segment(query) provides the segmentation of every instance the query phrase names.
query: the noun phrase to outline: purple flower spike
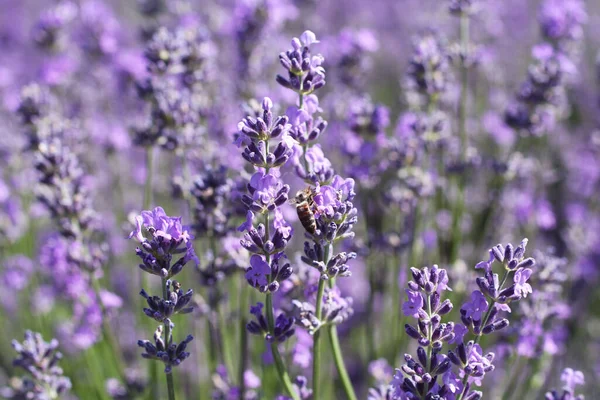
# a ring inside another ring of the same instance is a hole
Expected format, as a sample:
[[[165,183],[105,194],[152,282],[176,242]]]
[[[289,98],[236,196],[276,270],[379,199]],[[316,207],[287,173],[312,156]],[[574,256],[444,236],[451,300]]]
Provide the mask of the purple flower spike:
[[[63,375],[63,370],[57,363],[62,359],[62,355],[57,349],[59,344],[57,340],[53,339],[49,342],[45,342],[40,334],[26,330],[24,342],[12,341],[12,346],[19,356],[13,360],[13,366],[22,368],[28,375],[21,378],[10,379],[8,387],[0,388],[0,392],[4,397],[12,399],[49,399],[65,395],[71,388],[71,380]]]

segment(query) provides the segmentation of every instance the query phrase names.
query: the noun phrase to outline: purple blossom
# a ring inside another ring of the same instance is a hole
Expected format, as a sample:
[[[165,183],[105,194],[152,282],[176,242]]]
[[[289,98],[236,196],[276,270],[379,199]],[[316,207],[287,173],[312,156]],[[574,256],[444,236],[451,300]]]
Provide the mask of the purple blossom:
[[[520,268],[514,273],[515,292],[518,296],[527,297],[527,294],[532,293],[532,287],[527,281],[530,277],[532,273],[532,270],[528,268]]]
[[[238,231],[241,232],[248,231],[253,228],[253,223],[255,216],[253,212],[249,210],[248,210],[246,214],[246,220],[238,227]]]
[[[282,65],[288,72],[288,78],[281,75],[277,75],[277,82],[284,87],[293,90],[302,95],[308,95],[325,85],[325,71],[322,65],[325,59],[319,54],[312,56],[310,46],[319,42],[314,33],[310,31],[306,31],[301,35],[301,39],[293,38],[291,42],[292,49],[280,54],[279,58]]]
[[[141,243],[145,242],[144,232],[142,228],[145,228],[155,239],[160,238],[170,242],[170,241],[187,243],[190,239],[188,231],[184,229],[181,223],[181,217],[168,217],[162,207],[157,207],[150,211],[142,211],[141,215],[136,217],[136,229],[130,233],[129,238],[135,237]]]
[[[471,345],[467,357],[467,366],[469,370],[469,374],[473,376],[478,379],[482,379],[486,372],[493,370],[492,359],[490,359],[489,355],[484,356],[482,349],[478,344]]]
[[[539,22],[541,26],[542,33],[550,40],[554,41],[567,40],[578,40],[583,36],[582,25],[586,23],[588,16],[586,11],[584,2],[580,0],[545,0],[542,4],[539,15]]]
[[[273,174],[266,174],[261,171],[257,171],[252,177],[248,187],[252,194],[253,205],[256,210],[263,212],[266,210],[272,211],[283,204],[287,201],[287,194],[289,191],[289,186],[284,184],[280,179]]]
[[[271,268],[261,255],[253,254],[250,259],[250,266],[247,271],[245,275],[246,279],[248,280],[249,284],[255,287],[266,287],[269,282],[269,277],[271,273]]]
[[[411,316],[415,318],[419,318],[419,311],[423,306],[423,298],[419,292],[414,292],[408,289],[406,289],[407,296],[408,300],[403,303],[403,313],[407,316]]]
[[[12,346],[18,355],[13,361],[13,366],[21,368],[28,374],[21,379],[17,378],[11,379],[8,387],[0,388],[0,392],[4,397],[12,399],[38,399],[50,399],[59,396],[65,396],[72,386],[69,378],[62,375],[64,370],[57,364],[62,358],[62,354],[57,350],[59,345],[57,340],[53,339],[49,342],[45,342],[40,333],[35,333],[28,330],[25,333],[25,340],[21,343],[16,340],[12,340]]]
[[[486,261],[482,261],[478,263],[475,265],[475,269],[484,269],[485,272],[490,272],[492,267],[492,264],[495,258],[492,250],[489,251],[490,258]]]
[[[476,290],[471,293],[470,301],[465,303],[460,309],[465,311],[465,315],[467,318],[471,318],[476,321],[481,321],[483,313],[487,311],[489,305],[485,297],[479,290]]]
[[[576,386],[585,384],[584,374],[580,371],[576,371],[570,368],[566,368],[562,373],[560,378],[566,388],[571,389],[569,390],[574,391]]]
[[[575,389],[577,385],[581,385],[585,383],[584,376],[581,371],[576,371],[571,368],[567,368],[563,370],[561,376],[561,380],[563,383],[562,391],[553,390],[546,393],[545,398],[547,400],[559,400],[563,399],[572,400],[583,400],[585,396],[581,395],[575,395]]]
[[[449,342],[450,343],[455,344],[459,344],[464,342],[464,337],[469,331],[467,327],[465,325],[461,324],[455,324],[454,329],[453,331],[455,336],[454,339]]]
[[[151,211],[142,211],[141,215],[135,217],[135,229],[130,233],[129,238],[135,238],[142,245],[136,249],[136,254],[141,258],[142,262],[138,267],[151,274],[166,277],[171,277],[179,273],[188,262],[193,261],[197,266],[199,262],[192,245],[192,237],[181,223],[181,217],[170,217],[166,215],[162,207],[157,207]],[[173,255],[184,254],[176,262],[171,263]],[[146,232],[150,234],[150,239],[145,237]]]

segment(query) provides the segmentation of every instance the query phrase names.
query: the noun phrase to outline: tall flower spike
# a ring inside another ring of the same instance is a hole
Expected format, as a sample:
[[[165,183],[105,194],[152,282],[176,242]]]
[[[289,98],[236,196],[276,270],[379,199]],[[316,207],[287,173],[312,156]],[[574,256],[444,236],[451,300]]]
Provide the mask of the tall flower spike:
[[[171,319],[176,314],[186,314],[192,311],[190,304],[194,293],[191,289],[186,292],[182,290],[179,282],[169,279],[178,274],[188,262],[194,260],[197,266],[198,260],[192,246],[192,238],[186,229],[182,226],[180,217],[169,217],[160,206],[150,211],[142,211],[141,215],[135,217],[135,229],[130,233],[129,238],[134,238],[142,245],[136,249],[136,253],[142,260],[141,269],[147,273],[161,277],[161,296],[151,296],[142,288],[140,295],[145,298],[149,307],[142,310],[147,316],[163,324],[158,326],[154,336],[154,341],[144,340],[138,340],[138,346],[144,349],[143,358],[160,361],[165,365],[164,371],[166,375],[169,400],[174,400],[174,386],[172,374],[173,368],[178,366],[191,354],[186,351],[188,344],[193,340],[193,336],[189,335],[182,341],[178,343],[173,338],[173,331],[175,327]],[[177,261],[173,262],[173,257],[183,254]]]
[[[299,399],[284,365],[278,345],[293,335],[294,318],[282,313],[275,318],[275,309],[273,305],[273,293],[279,290],[281,282],[292,276],[292,268],[285,255],[285,249],[292,235],[292,230],[289,224],[285,221],[281,208],[288,200],[289,185],[281,181],[279,167],[286,163],[292,154],[292,149],[295,142],[289,135],[290,125],[287,116],[273,117],[272,110],[274,106],[270,98],[265,97],[262,102],[262,113],[255,116],[248,115],[238,125],[238,132],[235,141],[239,147],[245,147],[241,156],[256,169],[247,185],[247,193],[242,196],[241,201],[247,209],[246,221],[239,226],[238,231],[245,232],[240,244],[252,254],[245,276],[247,283],[265,295],[265,305],[259,303],[250,309],[256,320],[246,324],[246,330],[242,329],[242,336],[249,332],[263,337],[278,366],[278,375],[287,393],[295,400]],[[266,316],[262,315],[264,306]],[[279,141],[273,148],[274,141]],[[242,372],[246,366],[241,365]]]
[[[417,319],[416,325],[406,324],[405,329],[407,335],[418,341],[417,360],[407,353],[404,357],[406,362],[397,372],[391,383],[396,395],[410,395],[419,398],[434,395],[442,396],[450,390],[445,384],[433,385],[436,380],[442,380],[450,371],[451,364],[447,356],[441,354],[443,347],[455,339],[454,322],[442,323],[442,317],[452,310],[453,306],[449,299],[441,301],[441,294],[445,291],[452,290],[447,286],[448,280],[447,271],[435,265],[430,268],[425,267],[420,270],[415,268],[411,268],[413,280],[408,283],[407,300],[402,307],[405,315]]]
[[[145,55],[149,77],[138,83],[138,96],[149,105],[149,114],[143,124],[134,128],[134,141],[137,145],[147,147],[158,145],[167,150],[180,152],[197,146],[205,132],[204,118],[208,117],[210,102],[206,89],[210,68],[210,62],[214,49],[207,30],[197,25],[186,25],[173,30],[161,28],[156,31],[146,46]]]
[[[489,260],[478,263],[475,268],[484,270],[484,276],[475,279],[479,289],[472,292],[469,301],[462,305],[460,310],[462,325],[457,325],[460,335],[457,348],[448,353],[448,359],[461,370],[460,392],[459,399],[481,398],[482,392],[471,390],[471,384],[482,379],[486,373],[493,371],[495,354],[490,352],[485,354],[479,344],[482,336],[490,334],[509,327],[509,320],[501,316],[501,312],[510,312],[509,303],[517,301],[531,293],[532,287],[526,282],[533,271],[528,266],[533,266],[536,261],[532,258],[525,258],[525,252],[528,240],[524,238],[516,248],[510,243],[505,246],[499,244],[489,249]],[[502,278],[497,274],[493,272],[494,260],[502,264]],[[475,336],[474,340],[464,343],[464,337],[470,330]],[[513,273],[514,284],[504,287]]]

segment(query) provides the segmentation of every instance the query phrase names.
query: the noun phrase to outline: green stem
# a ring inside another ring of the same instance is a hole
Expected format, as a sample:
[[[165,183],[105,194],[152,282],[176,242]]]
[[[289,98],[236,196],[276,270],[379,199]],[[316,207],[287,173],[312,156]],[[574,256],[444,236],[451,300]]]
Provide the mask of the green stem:
[[[444,191],[439,181],[444,175],[445,168],[444,161],[444,154],[443,149],[440,149],[438,158],[437,163],[437,168],[438,184],[436,188],[435,199],[435,208],[434,212],[436,216],[440,211],[447,209],[444,195]],[[441,231],[436,217],[435,220],[435,228],[438,233],[437,237],[438,255],[440,261],[446,261],[446,256],[448,253],[446,250],[446,238],[439,232]]]
[[[244,375],[247,368],[248,360],[248,338],[246,326],[247,324],[247,319],[246,315],[248,308],[249,287],[245,279],[241,279],[241,283],[239,305],[239,309],[241,314],[240,319],[240,353],[241,353],[239,365],[238,376],[240,391],[239,396],[239,400],[244,400],[245,388],[245,384]]]
[[[294,400],[300,400],[293,386],[278,348],[277,341],[272,341],[270,345],[272,353],[275,363],[279,378],[289,396]],[[268,330],[270,334],[274,334],[275,321],[272,297],[272,293],[267,292],[266,297],[266,306]],[[270,240],[270,220],[268,211],[265,215],[265,236]],[[265,254],[265,258],[268,265],[271,265],[271,254]],[[268,153],[268,140],[266,143],[266,149]],[[270,168],[266,168],[267,174]]]
[[[308,144],[306,143],[302,145],[302,151],[303,149],[302,157],[303,165],[306,173],[308,174],[309,170],[308,162],[306,158],[306,154],[308,149]],[[304,100],[304,96],[302,93],[302,86],[303,84],[301,79],[300,93],[299,91],[299,109],[303,108]]]
[[[146,160],[146,176],[145,183],[144,192],[143,209],[148,210],[152,204],[153,200],[153,181],[154,159],[154,147],[146,147],[145,162]]]
[[[181,158],[182,171],[183,179],[183,189],[184,191],[182,195],[187,207],[187,213],[188,211],[187,217],[189,220],[193,215],[193,208],[191,196],[191,186],[189,187],[186,185],[193,185],[189,166],[187,161],[187,157],[184,153]]]
[[[348,399],[351,400],[357,400],[357,397],[355,393],[343,359],[340,345],[338,335],[337,328],[335,325],[331,325],[328,330],[330,342],[335,363],[337,369],[341,379],[343,388]]]
[[[337,327],[336,325],[331,325],[328,330],[329,332],[330,342],[332,346],[332,351],[337,370],[342,382],[343,388],[348,399],[354,400],[358,399],[356,395],[348,374],[342,354],[338,336]],[[329,261],[330,256],[333,251],[333,247],[332,244],[328,244],[325,248],[324,258],[325,266]],[[335,278],[330,278],[328,281],[329,288],[333,289],[335,285]]]
[[[215,372],[218,364],[218,341],[217,336],[215,332],[216,329],[213,324],[210,317],[208,317],[206,323],[207,337],[208,335],[209,339],[206,343],[208,348],[206,350],[208,361],[209,373]]]
[[[420,262],[422,250],[421,232],[422,226],[421,219],[421,200],[417,198],[417,203],[415,207],[411,247],[409,251],[409,260],[408,267],[418,267],[416,263]]]
[[[92,277],[91,279],[96,298],[100,306],[102,315],[102,335],[107,342],[110,348],[115,366],[117,368],[118,374],[124,383],[126,382],[124,363],[122,357],[122,353],[115,337],[109,324],[107,311],[101,299],[100,292],[100,285],[97,278]]]
[[[482,321],[481,327],[483,331],[483,329],[487,324],[488,320],[497,301],[493,299],[486,312]],[[456,400],[461,400],[466,393],[466,384],[470,375],[466,374],[462,380],[463,389],[460,394]],[[498,292],[500,292],[505,284],[510,272],[508,269],[506,269],[502,280],[499,286]],[[475,336],[474,344],[478,344],[483,336],[482,331]]]
[[[469,46],[469,15],[463,12],[460,16],[460,46],[464,56],[461,67],[461,88],[459,106],[459,123],[460,147],[460,159],[464,166],[467,160],[468,139],[466,123],[467,122],[468,80],[468,67],[465,62],[468,56]],[[458,176],[458,192],[455,206],[453,210],[452,227],[452,242],[449,259],[450,263],[454,263],[457,259],[462,239],[461,224],[462,216],[464,212],[465,194],[465,188],[466,180],[464,176]]]
[[[270,345],[275,364],[279,378],[289,396],[293,398],[293,400],[301,400],[293,387],[293,385],[285,367],[280,353],[276,341],[272,341]],[[267,320],[268,322],[269,332],[273,333],[274,323],[274,316],[272,298],[272,294],[267,292],[266,297]]]
[[[463,59],[461,67],[461,89],[459,111],[459,125],[461,161],[466,161],[468,145],[468,139],[466,127],[467,106],[468,94],[468,68],[466,61],[469,55],[469,15],[466,13],[462,13],[460,17],[460,45],[463,52]]]
[[[392,354],[389,360],[394,366],[396,363],[396,359],[399,351],[400,339],[403,325],[396,321],[401,321],[402,315],[402,307],[401,294],[402,292],[398,286],[401,265],[399,257],[397,252],[394,252],[392,269],[393,273],[391,281],[392,308],[392,316],[391,318],[393,331],[392,340],[393,340],[392,347]]]
[[[154,148],[151,146],[146,148],[145,156],[146,172],[145,186],[144,187],[143,210],[149,210],[153,202],[152,197],[153,191],[152,187],[154,164]],[[148,394],[148,399],[160,400],[160,394],[158,389],[159,375],[159,369],[160,367],[158,363],[149,363],[148,367],[150,375],[150,388]],[[148,288],[148,278],[145,272],[140,270],[140,284],[142,288]],[[140,296],[140,307],[144,307],[144,300]]]
[[[375,298],[375,294],[374,289],[375,285],[372,279],[369,279],[370,287],[369,295],[367,301],[367,309],[366,322],[364,325],[366,342],[367,346],[367,362],[368,362],[376,358],[377,354],[377,351],[375,343],[375,335],[372,324],[374,303]]]
[[[170,373],[166,373],[166,378],[168,394],[168,400],[175,400],[175,395],[173,377],[172,370]],[[167,348],[172,344],[171,324],[170,320],[166,319],[164,323],[165,339],[165,347]],[[163,299],[168,300],[168,278],[162,278],[162,283]]]
[[[227,368],[227,371],[231,374],[233,374],[234,368],[233,361],[231,357],[229,342],[230,335],[229,335],[225,319],[225,315],[224,304],[220,304],[217,311],[219,337],[221,340],[221,349],[222,361]]]
[[[313,334],[313,398],[318,399],[320,394],[320,371],[322,351],[321,332],[320,328]],[[320,278],[317,292],[316,309],[316,320],[321,321],[322,315],[322,304],[325,286],[325,280],[321,279]]]
[[[167,375],[166,373],[166,378],[168,393],[168,399],[171,400],[175,400],[175,396],[174,385],[173,377],[172,373],[168,373]]]

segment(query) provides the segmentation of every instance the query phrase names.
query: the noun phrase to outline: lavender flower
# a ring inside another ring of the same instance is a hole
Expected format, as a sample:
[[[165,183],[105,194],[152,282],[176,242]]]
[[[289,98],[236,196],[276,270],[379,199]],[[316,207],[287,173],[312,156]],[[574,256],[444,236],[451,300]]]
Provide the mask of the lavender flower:
[[[564,46],[564,42],[581,40],[583,33],[582,25],[587,22],[587,15],[584,2],[579,0],[569,0],[565,1],[549,0],[545,0],[540,7],[539,20],[542,33],[547,41],[557,43]]]
[[[485,354],[478,344],[482,335],[487,335],[509,327],[508,319],[500,317],[501,312],[511,310],[508,304],[521,299],[527,295],[532,290],[527,281],[531,273],[530,267],[535,264],[534,258],[525,258],[527,239],[523,239],[520,245],[515,248],[510,244],[505,246],[497,245],[489,250],[490,259],[479,263],[475,268],[484,268],[484,277],[479,277],[475,280],[480,288],[471,294],[471,300],[462,305],[460,312],[462,323],[476,336],[475,340],[465,343],[461,341],[456,350],[448,353],[448,358],[461,369],[462,381],[460,398],[470,398],[469,396],[481,396],[481,392],[471,390],[469,385],[472,381],[481,379],[487,373],[494,369],[493,362],[495,354],[490,352]],[[503,264],[504,273],[501,280],[497,274],[493,273],[493,264],[495,260]],[[512,273],[514,284],[504,288],[505,284]]]
[[[194,223],[193,227],[196,232],[203,234],[209,232],[212,236],[221,237],[225,236],[232,227],[228,224],[229,220],[234,214],[237,211],[233,205],[233,201],[229,197],[232,190],[234,190],[235,184],[231,179],[227,177],[228,169],[223,165],[216,168],[208,167],[195,177],[190,193],[194,199]]]
[[[531,358],[539,357],[542,353],[555,354],[560,353],[564,346],[563,335],[565,328],[564,324],[571,314],[571,309],[564,299],[563,286],[568,278],[566,271],[567,259],[555,257],[552,253],[544,254],[538,251],[535,255],[536,265],[536,271],[534,284],[536,288],[536,294],[520,301],[520,321],[515,325],[519,338],[516,351],[521,356]]]
[[[312,56],[310,47],[312,44],[319,43],[314,33],[310,31],[304,31],[300,38],[293,38],[291,43],[292,49],[280,54],[279,58],[282,65],[288,72],[288,77],[286,78],[281,75],[277,75],[277,82],[284,87],[293,90],[301,95],[309,95],[325,85],[325,71],[322,65],[324,59],[320,54]]]
[[[68,35],[66,31],[67,26],[73,21],[77,13],[77,9],[74,3],[67,1],[59,3],[48,9],[41,15],[34,28],[33,33],[33,39],[38,46],[53,52],[59,52],[63,50],[67,44]]]
[[[322,304],[323,310],[322,323],[325,324],[338,325],[350,319],[354,313],[352,306],[354,300],[350,297],[343,297],[338,287],[331,288],[333,289],[326,290]]]
[[[154,335],[154,343],[147,340],[139,340],[137,345],[145,350],[141,357],[162,361],[165,365],[169,393],[173,392],[173,384],[171,375],[172,369],[189,357],[190,353],[185,351],[188,343],[193,340],[193,336],[189,335],[178,344],[174,342],[172,333],[174,326],[170,318],[175,314],[184,314],[192,312],[192,306],[188,307],[194,293],[191,289],[184,293],[179,283],[169,279],[178,274],[188,262],[193,260],[198,265],[198,260],[192,246],[191,237],[186,229],[182,226],[180,217],[169,217],[160,206],[151,211],[142,211],[141,215],[136,217],[136,228],[130,233],[129,238],[134,238],[142,245],[136,249],[136,253],[142,260],[141,269],[149,274],[161,276],[162,285],[162,297],[148,295],[143,288],[140,294],[147,300],[149,307],[144,309],[144,313],[150,317],[165,324],[159,325]],[[185,254],[173,263],[173,255]],[[150,234],[150,239],[146,238],[144,230]],[[163,326],[165,335],[163,340]]]
[[[209,103],[203,85],[208,79],[208,61],[213,51],[213,47],[205,29],[198,26],[185,27],[172,31],[162,28],[157,31],[148,44],[145,53],[150,77],[139,85],[139,93],[141,98],[147,101],[150,111],[148,121],[143,125],[135,128],[135,143],[146,147],[158,144],[167,150],[181,152],[184,148],[196,146],[203,134],[202,119],[208,115]]]
[[[422,398],[429,394],[445,395],[450,390],[444,385],[433,386],[436,378],[450,372],[451,364],[449,358],[440,353],[444,344],[454,340],[454,322],[442,323],[440,318],[449,313],[453,307],[452,303],[448,299],[441,301],[442,292],[450,289],[447,285],[448,279],[446,270],[434,266],[430,269],[426,267],[421,270],[415,268],[411,269],[414,280],[409,282],[407,291],[408,301],[404,303],[403,310],[406,315],[417,319],[417,325],[405,324],[405,330],[408,335],[418,341],[419,345],[417,350],[418,360],[413,359],[409,354],[405,355],[406,364],[397,372],[392,383],[395,395],[408,394],[417,397]]]
[[[298,216],[306,232],[302,261],[318,270],[321,275],[316,294],[316,306],[313,311],[311,306],[300,302],[293,303],[299,318],[298,323],[314,335],[313,354],[313,396],[319,399],[320,359],[320,340],[321,328],[327,325],[331,340],[335,341],[337,337],[336,323],[340,323],[352,315],[351,300],[338,297],[334,289],[334,280],[337,276],[346,277],[351,275],[347,261],[356,257],[355,253],[344,252],[333,254],[333,244],[340,240],[354,237],[352,230],[357,221],[357,210],[352,202],[355,196],[353,179],[344,179],[334,174],[331,164],[320,148],[314,145],[314,141],[320,136],[327,125],[323,120],[314,116],[319,110],[319,102],[316,96],[309,96],[316,90],[325,85],[325,71],[321,65],[325,59],[321,56],[311,56],[310,45],[317,42],[315,33],[306,30],[299,39],[295,37],[292,41],[292,49],[280,55],[280,62],[288,71],[288,79],[278,75],[277,82],[299,94],[298,109],[288,109],[292,125],[291,136],[301,144],[296,147],[296,156],[294,162],[298,176],[308,183],[317,186],[308,188],[296,196]],[[338,371],[347,376],[338,347],[336,356]],[[352,399],[357,398],[347,378],[344,387],[347,396]],[[325,281],[329,281],[330,291],[325,295]]]
[[[351,103],[346,122],[349,132],[343,148],[344,152],[350,159],[346,167],[346,173],[358,182],[362,188],[370,188],[378,186],[381,181],[380,177],[389,166],[385,152],[389,145],[389,141],[386,136],[385,131],[389,124],[389,110],[383,105],[375,104],[367,97],[361,97]]]
[[[245,390],[243,394],[242,394],[239,386],[235,386],[224,365],[219,365],[212,377],[212,381],[215,389],[213,390],[211,398],[215,400],[237,400],[241,398],[244,400],[258,400],[259,396],[258,392],[261,387],[261,381],[259,377],[255,375],[252,370],[246,370],[244,373],[244,386]]]
[[[184,294],[181,289],[181,285],[176,281],[167,281],[167,298],[170,300],[165,300],[157,296],[149,296],[142,288],[141,296],[145,298],[150,308],[144,308],[144,313],[148,316],[159,322],[163,322],[175,314],[185,314],[193,311],[193,307],[187,307],[192,299],[193,292],[191,288]],[[171,292],[171,286],[173,289]]]
[[[182,226],[180,217],[168,217],[160,206],[151,211],[142,211],[141,215],[136,217],[136,228],[130,233],[129,238],[134,238],[142,245],[136,249],[136,254],[143,260],[139,267],[144,271],[162,278],[170,278],[178,274],[189,261],[199,262],[192,246],[191,237],[187,230]],[[184,254],[173,264],[173,255]],[[145,232],[150,233],[150,239],[146,238]]]
[[[563,370],[561,376],[561,380],[563,383],[563,388],[561,393],[554,390],[546,393],[545,398],[547,400],[583,400],[585,396],[581,395],[575,395],[575,389],[577,385],[581,385],[585,384],[583,372],[579,371],[575,371],[571,368],[567,368]]]
[[[374,32],[368,29],[363,29],[355,30],[344,28],[337,37],[330,39],[332,49],[334,74],[338,80],[350,89],[358,92],[362,92],[365,85],[368,81],[367,76],[371,69],[373,63],[370,54],[378,50],[379,44]]]
[[[154,334],[154,343],[147,340],[138,340],[138,346],[144,348],[144,353],[142,353],[142,357],[148,359],[154,359],[162,362],[166,365],[164,370],[166,374],[170,374],[172,372],[172,368],[181,364],[184,360],[190,356],[190,353],[185,351],[189,342],[193,341],[193,336],[189,335],[182,341],[178,344],[169,340],[170,343],[165,342],[162,336],[163,332],[163,328],[160,324]]]
[[[449,57],[445,42],[440,36],[434,32],[427,32],[413,40],[413,50],[406,76],[407,97],[409,105],[414,108],[423,109],[429,104],[436,103],[447,89],[450,79],[450,70]]]
[[[283,314],[279,314],[275,321],[273,331],[271,334],[268,325],[267,320],[263,314],[263,303],[258,302],[255,306],[250,306],[250,313],[255,317],[256,321],[252,321],[248,323],[247,328],[250,333],[263,336],[267,342],[284,342],[294,334],[294,317],[290,318]]]
[[[239,135],[236,140],[238,147],[245,146],[244,151],[242,155],[246,161],[257,167],[268,168],[274,168],[285,164],[291,155],[292,142],[288,134],[290,127],[287,116],[280,116],[274,119],[272,114],[273,102],[268,98],[264,98],[262,104],[263,113],[262,117],[255,118],[248,116],[238,124]],[[281,138],[281,140],[272,152],[267,146],[269,140]]]
[[[14,366],[24,369],[30,376],[11,380],[9,387],[2,388],[0,392],[3,397],[11,399],[30,399],[43,400],[58,399],[72,388],[70,378],[63,376],[63,371],[57,364],[62,358],[62,354],[57,351],[58,342],[55,338],[49,342],[45,342],[40,334],[26,331],[24,343],[13,340],[12,346],[19,355],[13,362]]]
[[[278,290],[281,282],[292,275],[292,269],[286,258],[284,251],[292,235],[292,230],[284,218],[280,208],[288,199],[289,186],[281,181],[279,167],[287,162],[291,155],[293,140],[289,135],[290,126],[287,117],[279,117],[274,120],[272,114],[273,102],[268,98],[264,98],[262,104],[262,116],[255,118],[248,116],[238,124],[239,133],[235,139],[238,146],[245,146],[242,157],[257,169],[247,186],[248,194],[242,196],[242,202],[248,208],[246,221],[237,230],[246,231],[240,245],[253,253],[245,275],[249,284],[262,292],[266,292],[266,317],[262,316],[262,305],[250,309],[259,322],[250,322],[245,326],[250,333],[262,335],[270,345],[271,353],[278,365],[283,366],[278,344],[293,335],[294,318],[281,314],[275,320],[272,299],[272,293]],[[279,378],[284,385],[286,392],[296,400],[298,399],[286,370],[282,367],[278,369]],[[254,219],[256,214],[265,218],[254,228]],[[281,139],[273,152],[270,151],[271,141]]]

